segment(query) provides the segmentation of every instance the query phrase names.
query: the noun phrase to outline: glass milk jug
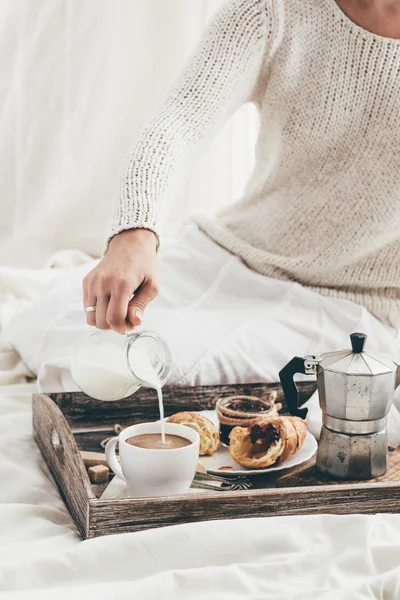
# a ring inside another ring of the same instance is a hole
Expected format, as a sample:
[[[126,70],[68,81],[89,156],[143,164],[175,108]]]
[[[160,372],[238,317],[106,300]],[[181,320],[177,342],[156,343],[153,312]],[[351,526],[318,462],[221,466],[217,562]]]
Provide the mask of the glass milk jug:
[[[167,380],[171,371],[172,361],[171,354],[164,340],[156,333],[152,331],[142,331],[124,336],[111,331],[96,330],[86,335],[76,348],[71,359],[71,374],[78,387],[89,396],[95,399],[105,401],[113,401],[120,400],[129,396],[135,392],[143,385],[159,390]]]

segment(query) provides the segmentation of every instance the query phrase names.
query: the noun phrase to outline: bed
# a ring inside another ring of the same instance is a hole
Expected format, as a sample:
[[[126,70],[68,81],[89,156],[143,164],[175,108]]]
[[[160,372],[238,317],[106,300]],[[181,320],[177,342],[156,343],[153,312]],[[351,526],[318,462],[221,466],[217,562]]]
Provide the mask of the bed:
[[[317,599],[360,598],[393,599],[400,597],[400,515],[287,517],[207,522],[176,526],[130,534],[115,535],[81,542],[80,537],[32,438],[31,395],[37,389],[32,375],[15,352],[3,341],[0,346],[0,425],[0,461],[2,476],[0,488],[0,598],[14,599],[83,598],[153,599],[162,598],[177,600],[191,598]],[[3,328],[12,316],[26,308],[54,279],[65,276],[69,266],[39,270],[0,268],[0,323]]]

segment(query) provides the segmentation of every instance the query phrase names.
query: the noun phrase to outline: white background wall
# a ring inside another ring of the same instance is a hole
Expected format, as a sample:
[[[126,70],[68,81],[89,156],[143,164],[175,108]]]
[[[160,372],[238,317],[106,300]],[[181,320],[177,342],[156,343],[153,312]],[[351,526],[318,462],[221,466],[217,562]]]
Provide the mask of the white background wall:
[[[77,248],[94,255],[101,254],[118,186],[123,158],[147,120],[153,115],[199,39],[207,22],[224,0],[3,0],[0,4],[0,220],[0,264],[40,266],[58,249]],[[251,107],[244,107],[223,130],[199,162],[182,195],[168,211],[164,230],[169,233],[193,212],[212,213],[239,196],[252,166],[255,122]]]

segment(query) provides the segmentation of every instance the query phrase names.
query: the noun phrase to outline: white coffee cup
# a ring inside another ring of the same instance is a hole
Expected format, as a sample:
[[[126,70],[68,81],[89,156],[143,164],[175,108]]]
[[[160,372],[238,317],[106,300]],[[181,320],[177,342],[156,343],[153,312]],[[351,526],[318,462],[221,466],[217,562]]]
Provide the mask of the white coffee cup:
[[[134,446],[126,442],[129,437],[145,434],[161,433],[161,422],[155,422],[134,425],[123,429],[117,438],[110,439],[105,448],[106,458],[115,475],[126,482],[129,492],[133,497],[154,496],[166,496],[186,493],[189,489],[193,480],[198,463],[200,439],[198,433],[190,428],[179,424],[165,423],[165,433],[182,437],[190,441],[189,445],[180,448],[168,449],[150,449]],[[120,464],[115,453],[116,444],[119,443]]]

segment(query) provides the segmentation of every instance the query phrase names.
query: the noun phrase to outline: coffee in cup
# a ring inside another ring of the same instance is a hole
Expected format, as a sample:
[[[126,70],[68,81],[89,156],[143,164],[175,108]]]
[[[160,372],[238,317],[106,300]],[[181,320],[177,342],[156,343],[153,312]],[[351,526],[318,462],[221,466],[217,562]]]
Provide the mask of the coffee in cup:
[[[117,438],[113,438],[106,444],[106,458],[115,475],[125,481],[132,497],[155,496],[165,496],[182,494],[188,491],[195,475],[199,456],[199,435],[195,430],[183,425],[165,422],[165,428],[166,440],[167,444],[163,447],[161,436],[161,422],[134,425],[123,430]],[[115,451],[118,442],[119,448],[120,463],[118,462]]]
[[[162,436],[154,433],[148,433],[130,437],[126,441],[126,443],[141,448],[160,450],[164,450],[180,448],[190,445],[191,441],[186,438],[180,436],[168,434],[165,435],[165,442],[162,441]]]

